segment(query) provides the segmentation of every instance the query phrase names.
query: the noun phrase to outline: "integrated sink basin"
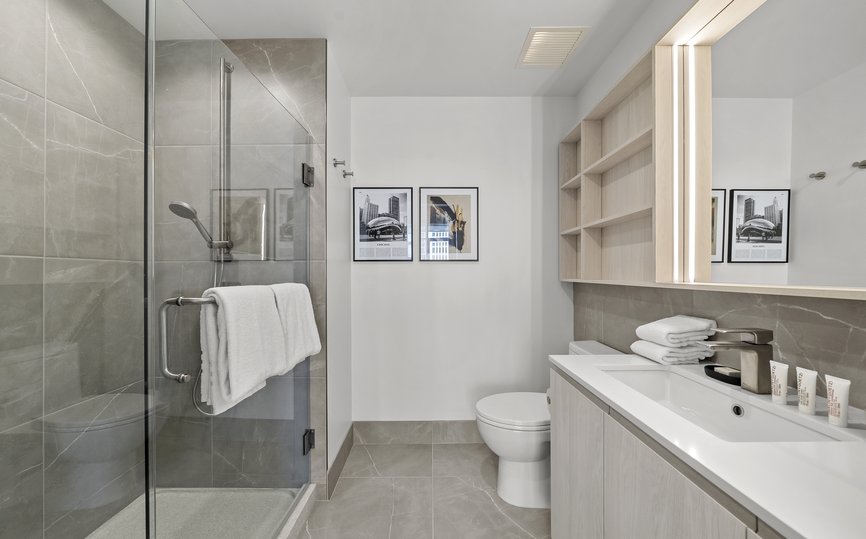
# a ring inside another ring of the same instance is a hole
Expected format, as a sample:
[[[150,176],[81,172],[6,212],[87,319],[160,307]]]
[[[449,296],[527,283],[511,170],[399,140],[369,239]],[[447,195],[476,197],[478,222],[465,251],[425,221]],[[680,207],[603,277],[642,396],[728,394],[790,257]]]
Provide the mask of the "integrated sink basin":
[[[656,403],[670,410],[718,438],[732,442],[787,442],[850,441],[855,439],[828,425],[820,425],[814,418],[796,417],[796,406],[781,407],[767,401],[755,399],[704,376],[702,372],[677,372],[665,366],[599,367],[603,372],[640,393]],[[792,408],[793,414],[784,408]]]

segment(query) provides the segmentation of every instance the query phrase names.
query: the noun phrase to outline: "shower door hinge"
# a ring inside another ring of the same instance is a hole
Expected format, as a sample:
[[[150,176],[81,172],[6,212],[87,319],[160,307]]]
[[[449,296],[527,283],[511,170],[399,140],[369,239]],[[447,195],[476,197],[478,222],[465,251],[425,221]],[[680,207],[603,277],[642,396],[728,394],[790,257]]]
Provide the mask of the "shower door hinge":
[[[314,187],[314,168],[306,163],[302,163],[302,182],[305,186],[310,187]]]
[[[307,429],[304,433],[302,438],[303,444],[303,455],[307,455],[311,449],[315,448],[315,429]]]

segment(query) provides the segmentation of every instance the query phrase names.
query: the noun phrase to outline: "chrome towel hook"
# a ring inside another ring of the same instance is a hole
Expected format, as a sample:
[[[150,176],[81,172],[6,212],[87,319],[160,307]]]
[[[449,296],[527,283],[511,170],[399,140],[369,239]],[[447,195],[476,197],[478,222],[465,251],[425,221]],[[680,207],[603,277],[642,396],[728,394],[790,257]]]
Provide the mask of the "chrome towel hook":
[[[821,171],[819,172],[813,173],[809,175],[809,179],[821,180],[825,179],[827,175],[825,171]]]
[[[333,157],[332,162],[334,168],[335,168],[339,166],[345,166],[346,164],[346,160],[339,160]]]
[[[864,161],[854,162],[851,167],[862,169],[866,169],[866,160],[862,160]]]
[[[351,177],[355,176],[353,171],[348,171],[344,170],[342,174],[344,178]]]

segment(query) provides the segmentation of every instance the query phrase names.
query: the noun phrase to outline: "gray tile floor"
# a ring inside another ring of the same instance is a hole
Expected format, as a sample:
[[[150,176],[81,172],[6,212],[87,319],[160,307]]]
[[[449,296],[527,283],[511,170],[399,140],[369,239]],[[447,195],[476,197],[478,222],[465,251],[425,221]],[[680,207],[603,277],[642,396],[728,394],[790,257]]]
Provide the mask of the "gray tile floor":
[[[317,502],[302,538],[356,538],[385,539],[412,538],[463,539],[546,538],[550,536],[550,511],[518,508],[505,503],[496,493],[497,457],[482,443],[393,443],[398,437],[380,444],[358,443],[371,438],[356,434],[355,442],[331,500]]]

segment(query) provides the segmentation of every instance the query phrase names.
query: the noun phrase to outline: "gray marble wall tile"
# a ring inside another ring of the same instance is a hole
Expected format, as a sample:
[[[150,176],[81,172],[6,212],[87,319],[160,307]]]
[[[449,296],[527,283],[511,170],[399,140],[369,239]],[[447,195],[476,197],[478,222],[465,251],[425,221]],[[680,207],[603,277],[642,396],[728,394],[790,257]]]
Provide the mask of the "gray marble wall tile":
[[[327,381],[323,378],[310,378],[309,386],[310,398],[310,428],[316,429],[316,447],[310,452],[311,482],[327,484]]]
[[[417,444],[432,443],[433,437],[433,432],[432,422],[426,421],[355,421],[354,426],[354,444]]]
[[[187,41],[158,41],[155,46],[154,129],[155,142],[158,146],[177,145],[203,145],[216,144],[218,139],[218,120],[212,119],[215,104],[218,100],[218,88],[219,66],[212,58],[213,41],[207,40]]]
[[[774,354],[777,359],[793,366],[801,366],[819,371],[818,393],[825,394],[824,377],[827,373],[852,380],[851,405],[866,408],[866,310],[861,302],[853,301],[785,296],[577,284],[574,289],[575,315],[575,339],[595,339],[625,352],[634,338],[634,331],[637,326],[665,316],[680,313],[716,319],[721,327],[758,327],[774,330]],[[736,363],[736,353],[717,354],[716,360],[722,363]],[[789,370],[789,385],[795,386],[794,369]],[[604,309],[598,310],[599,300]]]
[[[49,413],[79,401],[85,397],[105,393],[142,379],[144,371],[143,366],[143,272],[141,263],[102,261],[47,259],[45,263],[45,320],[46,350],[53,349],[57,352],[45,358],[45,412]]]
[[[46,256],[140,260],[143,252],[143,149],[140,143],[56,105],[49,104],[47,118],[46,181]]]
[[[157,261],[209,261],[213,255],[193,223],[170,212],[169,204],[175,201],[186,202],[196,208],[199,219],[212,235],[216,235],[211,216],[213,202],[212,192],[217,186],[215,173],[218,157],[215,146],[162,146],[154,149],[154,210],[155,255]]]
[[[326,39],[257,39],[255,40],[227,40],[226,44],[286,109],[302,125],[319,141],[324,141],[326,121],[322,100],[326,90]]]
[[[38,418],[42,415],[43,353],[43,330],[42,259],[0,257],[0,311],[0,431],[13,427]]]
[[[213,486],[213,460],[211,420],[200,415],[196,417],[163,417],[164,425],[156,435],[154,447],[154,469],[156,487],[185,487],[192,488]]]
[[[27,537],[41,537],[43,516],[43,498],[42,493],[43,475],[42,434],[40,421],[35,421],[14,428],[0,432],[0,523],[0,539],[17,539]]]
[[[4,230],[0,238],[0,254],[42,255],[44,238],[43,223],[45,139],[45,126],[44,100],[36,95],[13,85],[0,81],[0,229]],[[5,49],[0,46],[0,58]]]
[[[100,0],[48,0],[47,19],[47,98],[104,125],[121,132],[139,141],[143,141],[144,121],[145,40],[142,34]],[[143,5],[140,14],[144,21]]]
[[[45,0],[4,0],[0,14],[0,33],[3,37],[3,45],[0,49],[0,77],[40,96],[44,96],[45,84],[44,74],[45,70]]]

